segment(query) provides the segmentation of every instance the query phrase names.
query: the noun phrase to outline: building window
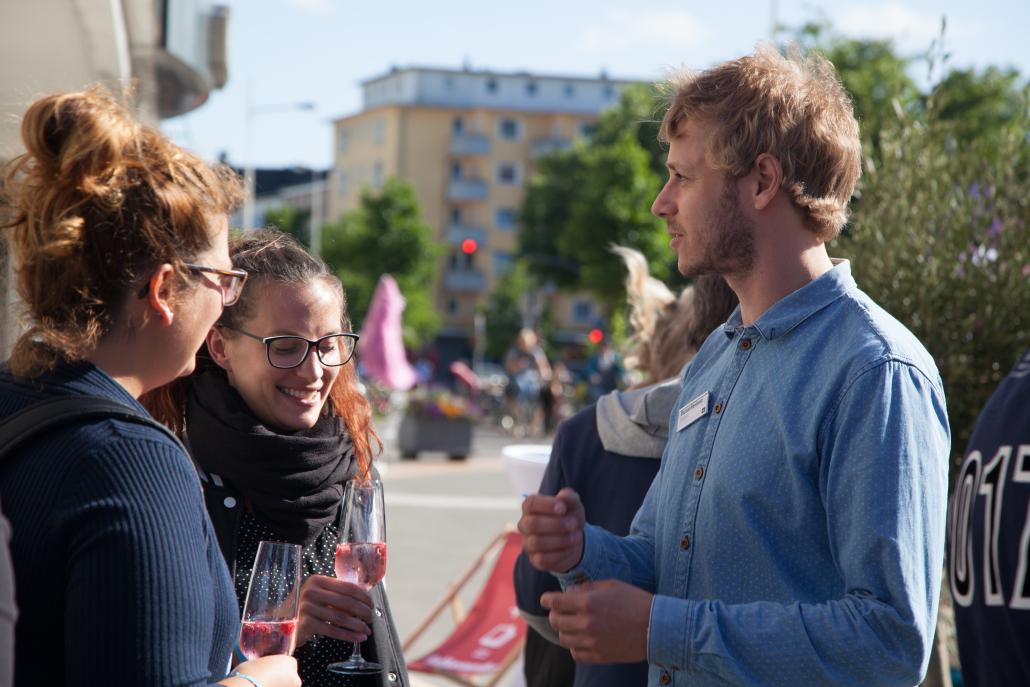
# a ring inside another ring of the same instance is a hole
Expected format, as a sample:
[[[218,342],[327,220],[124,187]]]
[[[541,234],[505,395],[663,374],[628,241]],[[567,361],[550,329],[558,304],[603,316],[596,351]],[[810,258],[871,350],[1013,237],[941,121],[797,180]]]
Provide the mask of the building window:
[[[594,321],[593,304],[587,300],[578,300],[573,305],[573,318],[576,323],[591,323]]]
[[[516,185],[520,183],[520,177],[518,164],[509,162],[500,162],[497,167],[497,183],[505,185]]]
[[[449,265],[451,270],[458,271],[473,271],[475,255],[471,254],[456,252],[451,252],[449,259]]]
[[[510,230],[514,228],[516,224],[516,209],[504,207],[506,208],[497,208],[495,212],[495,224],[498,229]]]
[[[497,90],[497,83],[496,79],[491,78],[486,81],[486,91],[489,93],[495,93]]]
[[[503,252],[495,252],[493,256],[494,271],[497,276],[502,276],[508,273],[512,269],[513,263],[513,257],[511,253]]]
[[[447,310],[448,314],[453,315],[457,314],[460,308],[459,303],[457,299],[452,298],[447,301]]]
[[[348,130],[342,127],[338,129],[337,138],[338,151],[342,153],[347,151],[349,143]]]
[[[336,170],[336,189],[338,194],[345,195],[348,193],[348,182],[347,173],[341,168]]]
[[[454,180],[458,180],[462,178],[462,166],[460,162],[453,162],[451,166],[451,178]]]
[[[512,118],[506,117],[499,120],[498,125],[498,137],[507,140],[519,140],[521,136],[521,128],[519,120]]]
[[[538,90],[538,86],[536,82],[532,81],[526,82],[526,91],[527,95],[531,96],[535,96]]]
[[[565,96],[570,98],[575,95],[575,86],[571,83],[566,83],[563,90]]]
[[[579,137],[589,139],[592,135],[594,129],[594,125],[589,122],[582,122],[578,124],[577,129],[578,135]]]
[[[457,225],[462,224],[462,211],[459,207],[455,207],[451,209],[451,223]]]
[[[455,135],[460,135],[464,133],[464,121],[462,117],[456,115],[452,122],[452,133]]]
[[[381,118],[376,120],[375,127],[375,142],[378,144],[383,144],[385,140],[386,130],[386,124],[385,119]]]
[[[375,190],[381,189],[383,182],[383,165],[381,161],[376,161],[373,166],[372,185]]]

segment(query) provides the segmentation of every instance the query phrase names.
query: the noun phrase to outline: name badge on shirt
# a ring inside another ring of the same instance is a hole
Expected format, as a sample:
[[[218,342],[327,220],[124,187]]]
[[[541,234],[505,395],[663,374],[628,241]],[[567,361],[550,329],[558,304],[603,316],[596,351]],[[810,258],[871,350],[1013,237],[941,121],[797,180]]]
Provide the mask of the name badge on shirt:
[[[678,414],[677,427],[677,431],[681,431],[708,413],[709,393],[706,391],[679,409]]]

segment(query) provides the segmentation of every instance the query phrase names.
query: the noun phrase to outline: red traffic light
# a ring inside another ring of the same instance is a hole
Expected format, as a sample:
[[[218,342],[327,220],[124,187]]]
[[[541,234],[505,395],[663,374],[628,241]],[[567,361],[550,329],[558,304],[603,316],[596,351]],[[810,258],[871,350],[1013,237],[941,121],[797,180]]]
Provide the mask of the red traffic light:
[[[588,339],[590,343],[596,345],[602,342],[604,338],[604,333],[599,328],[595,328],[590,330],[588,334]]]
[[[476,252],[478,246],[476,241],[472,239],[464,239],[461,244],[461,249],[463,253],[471,255]]]

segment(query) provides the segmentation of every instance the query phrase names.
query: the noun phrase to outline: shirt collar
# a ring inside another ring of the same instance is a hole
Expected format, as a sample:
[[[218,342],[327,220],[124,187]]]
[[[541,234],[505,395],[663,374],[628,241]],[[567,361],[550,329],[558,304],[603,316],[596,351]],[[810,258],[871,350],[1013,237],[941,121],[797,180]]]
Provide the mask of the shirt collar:
[[[799,289],[779,300],[764,312],[752,326],[753,326],[764,339],[771,340],[786,334],[806,319],[856,287],[848,260],[831,259],[833,265],[831,269]],[[723,331],[730,337],[743,325],[739,305],[723,327]]]

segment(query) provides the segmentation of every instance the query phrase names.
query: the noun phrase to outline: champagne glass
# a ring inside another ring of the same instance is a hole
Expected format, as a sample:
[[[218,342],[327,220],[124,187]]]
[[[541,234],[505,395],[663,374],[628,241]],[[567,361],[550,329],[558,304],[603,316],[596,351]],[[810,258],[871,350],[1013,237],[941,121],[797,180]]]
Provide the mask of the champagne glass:
[[[365,479],[355,478],[347,482],[343,497],[342,510],[335,561],[335,569],[337,578],[357,584],[369,590],[383,579],[386,569],[386,545],[384,500],[381,480],[371,478]],[[347,660],[331,664],[326,668],[332,672],[349,675],[374,674],[381,672],[382,668],[378,663],[366,661],[360,654],[360,643],[354,641],[351,655]]]
[[[301,584],[301,546],[277,542],[261,541],[258,546],[244,607],[238,650],[247,660],[275,654],[292,654],[298,618]]]

